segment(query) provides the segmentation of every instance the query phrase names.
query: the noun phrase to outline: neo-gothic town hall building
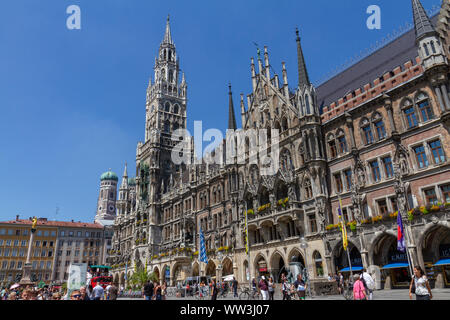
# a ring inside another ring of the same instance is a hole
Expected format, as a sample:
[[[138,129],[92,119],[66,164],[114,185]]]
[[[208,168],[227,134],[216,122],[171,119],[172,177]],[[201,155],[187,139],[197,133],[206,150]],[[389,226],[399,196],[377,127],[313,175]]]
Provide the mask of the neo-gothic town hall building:
[[[445,0],[439,13],[429,18],[419,0],[412,0],[414,28],[330,79],[316,88],[310,82],[299,36],[297,31],[298,85],[294,91],[289,88],[286,69],[283,62],[281,76],[271,73],[268,50],[264,48],[263,56],[251,61],[252,93],[240,96],[240,110],[243,129],[279,129],[279,170],[275,176],[260,176],[259,164],[190,164],[174,165],[170,157],[175,144],[170,134],[180,128],[186,128],[187,110],[187,86],[184,75],[180,75],[178,58],[168,19],[164,37],[155,60],[154,75],[147,89],[145,141],[137,144],[136,178],[129,178],[126,167],[117,195],[118,176],[110,171],[102,175],[97,217],[114,220],[114,237],[109,259],[115,282],[123,285],[136,269],[145,267],[172,286],[191,276],[206,275],[219,279],[233,274],[240,283],[246,283],[248,278],[271,275],[278,281],[281,273],[291,261],[305,262],[313,283],[325,282],[329,273],[348,272],[347,254],[342,248],[341,233],[337,224],[339,197],[348,227],[350,261],[354,271],[365,267],[375,274],[378,288],[393,288],[406,285],[408,274],[406,255],[397,251],[396,233],[398,211],[402,214],[408,241],[407,246],[414,265],[422,265],[436,287],[450,286],[450,135],[449,30],[450,4]],[[205,264],[198,261],[200,228],[204,234],[209,263]],[[230,87],[228,129],[236,129],[235,111]],[[245,249],[245,209],[248,213],[249,256]],[[305,250],[300,247],[300,238],[305,238],[308,245]]]

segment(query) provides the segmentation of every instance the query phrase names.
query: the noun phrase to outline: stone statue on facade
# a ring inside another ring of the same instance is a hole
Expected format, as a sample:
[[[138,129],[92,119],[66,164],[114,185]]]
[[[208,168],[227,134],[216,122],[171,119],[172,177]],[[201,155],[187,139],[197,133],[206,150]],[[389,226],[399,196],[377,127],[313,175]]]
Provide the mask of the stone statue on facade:
[[[271,206],[272,209],[275,209],[277,205],[276,200],[275,194],[272,192],[270,192],[269,195],[269,199]]]
[[[326,206],[325,202],[323,198],[318,198],[320,199],[316,199],[316,215],[318,219],[319,225],[319,230],[320,232],[324,232],[325,231],[326,217]]]
[[[402,175],[408,174],[409,172],[408,166],[408,162],[405,154],[404,153],[400,153],[399,157],[399,161],[400,171]]]
[[[297,200],[296,191],[295,193],[295,188],[294,183],[293,185],[292,183],[288,185],[288,196],[290,201],[295,201]]]

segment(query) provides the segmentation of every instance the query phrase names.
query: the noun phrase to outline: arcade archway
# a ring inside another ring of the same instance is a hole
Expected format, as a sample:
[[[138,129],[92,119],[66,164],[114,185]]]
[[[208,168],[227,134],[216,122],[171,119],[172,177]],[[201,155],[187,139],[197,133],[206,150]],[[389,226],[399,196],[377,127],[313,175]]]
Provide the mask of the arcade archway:
[[[280,283],[281,281],[281,277],[283,272],[287,272],[286,265],[284,260],[281,254],[277,250],[276,252],[272,254],[270,261],[271,274],[273,278],[276,283]]]
[[[442,225],[438,225],[431,228],[424,233],[420,248],[422,248],[422,255],[425,268],[425,272],[431,283],[440,288],[446,287],[450,287],[450,229]]]
[[[216,266],[213,260],[209,260],[209,261],[206,267],[206,276],[210,276],[210,277],[215,279],[216,275]]]

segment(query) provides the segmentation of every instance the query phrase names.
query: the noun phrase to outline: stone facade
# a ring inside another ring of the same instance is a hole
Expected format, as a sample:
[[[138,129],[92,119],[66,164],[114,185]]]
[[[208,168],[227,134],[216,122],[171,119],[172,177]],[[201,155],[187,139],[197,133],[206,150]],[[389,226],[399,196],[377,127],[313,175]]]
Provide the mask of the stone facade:
[[[294,91],[289,88],[286,66],[282,64],[282,85],[278,75],[271,74],[268,49],[251,64],[252,93],[247,96],[247,105],[241,93],[240,106],[243,129],[279,129],[279,169],[275,175],[259,175],[263,160],[256,156],[256,162],[251,165],[252,151],[246,148],[245,163],[220,165],[192,164],[174,165],[169,157],[175,145],[170,136],[175,130],[186,127],[187,87],[184,76],[179,80],[179,64],[168,21],[165,35],[155,62],[155,81],[151,80],[147,92],[146,139],[138,145],[136,159],[137,165],[135,185],[128,187],[126,174],[120,190],[123,194],[115,221],[112,256],[114,280],[124,284],[126,271],[130,275],[136,267],[145,267],[173,285],[189,276],[206,275],[221,279],[226,275],[234,275],[241,284],[248,281],[247,269],[250,261],[250,278],[271,274],[276,281],[293,259],[306,266],[313,281],[326,281],[326,276],[348,267],[348,259],[342,249],[341,233],[337,227],[339,200],[348,226],[350,260],[355,268],[366,267],[376,275],[378,286],[387,288],[402,283],[402,275],[383,267],[406,257],[396,253],[397,211],[402,214],[408,239],[408,248],[413,264],[431,270],[430,265],[445,257],[450,241],[450,203],[449,136],[450,110],[448,49],[441,46],[448,41],[448,33],[435,29],[418,0],[412,0],[416,28],[388,46],[371,57],[316,88],[310,83],[299,35],[297,30],[298,86]],[[402,59],[402,54],[394,44],[413,38],[411,46],[416,46],[414,60],[407,60],[389,70],[381,70],[391,56]],[[369,63],[382,71],[365,85],[357,82],[358,75],[367,72],[362,66]],[[198,262],[199,238],[200,229],[204,233],[209,264]],[[445,269],[435,267],[436,285],[441,287],[448,282]],[[449,19],[448,6],[444,3],[437,19],[440,26]],[[249,254],[245,248],[245,211],[248,219]],[[336,96],[337,88],[344,83],[348,94]],[[230,116],[229,129],[235,129],[234,116]],[[300,248],[300,238],[305,238],[307,249]],[[230,88],[230,115],[234,113]]]

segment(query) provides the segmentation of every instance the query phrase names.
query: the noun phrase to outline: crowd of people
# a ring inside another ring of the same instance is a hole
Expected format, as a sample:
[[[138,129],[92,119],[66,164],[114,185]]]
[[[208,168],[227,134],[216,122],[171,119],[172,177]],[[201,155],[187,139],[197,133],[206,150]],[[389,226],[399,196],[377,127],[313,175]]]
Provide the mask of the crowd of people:
[[[62,289],[60,286],[46,286],[43,288],[29,286],[23,287],[21,286],[10,289],[5,287],[0,290],[0,299],[3,300],[116,300],[118,296],[118,288],[113,284],[109,285],[104,289],[98,282],[95,287],[89,286],[84,286],[79,289],[73,290]]]
[[[116,300],[124,287],[119,290],[116,285],[110,284],[104,288],[99,282],[94,287],[90,285],[74,290],[64,290],[59,286],[46,286],[42,288],[27,286],[14,286],[9,289],[4,286],[0,291],[0,300]],[[352,291],[353,300],[373,300],[373,293],[375,289],[375,279],[364,268],[361,273],[354,274],[352,279],[345,280],[341,273],[328,276],[328,280],[336,282],[340,294],[344,294],[345,289]],[[238,298],[238,281],[233,277],[233,281],[217,283],[213,278],[208,285],[203,281],[186,287],[186,295],[193,295],[198,292],[200,296],[209,296],[211,300],[217,300],[218,295],[226,293],[231,289],[234,297]],[[421,267],[417,266],[414,270],[414,276],[411,281],[409,289],[410,300],[415,293],[417,300],[429,300],[433,298],[429,282]],[[291,284],[285,274],[281,274],[281,294],[283,300],[291,300],[295,294],[299,300],[305,300],[308,283],[304,281],[301,274],[297,274],[297,279]],[[263,300],[274,300],[276,286],[273,278],[262,276],[259,281],[252,279],[252,288],[253,294],[260,293]],[[145,300],[166,300],[167,282],[162,283],[149,281],[143,286],[142,293]]]

